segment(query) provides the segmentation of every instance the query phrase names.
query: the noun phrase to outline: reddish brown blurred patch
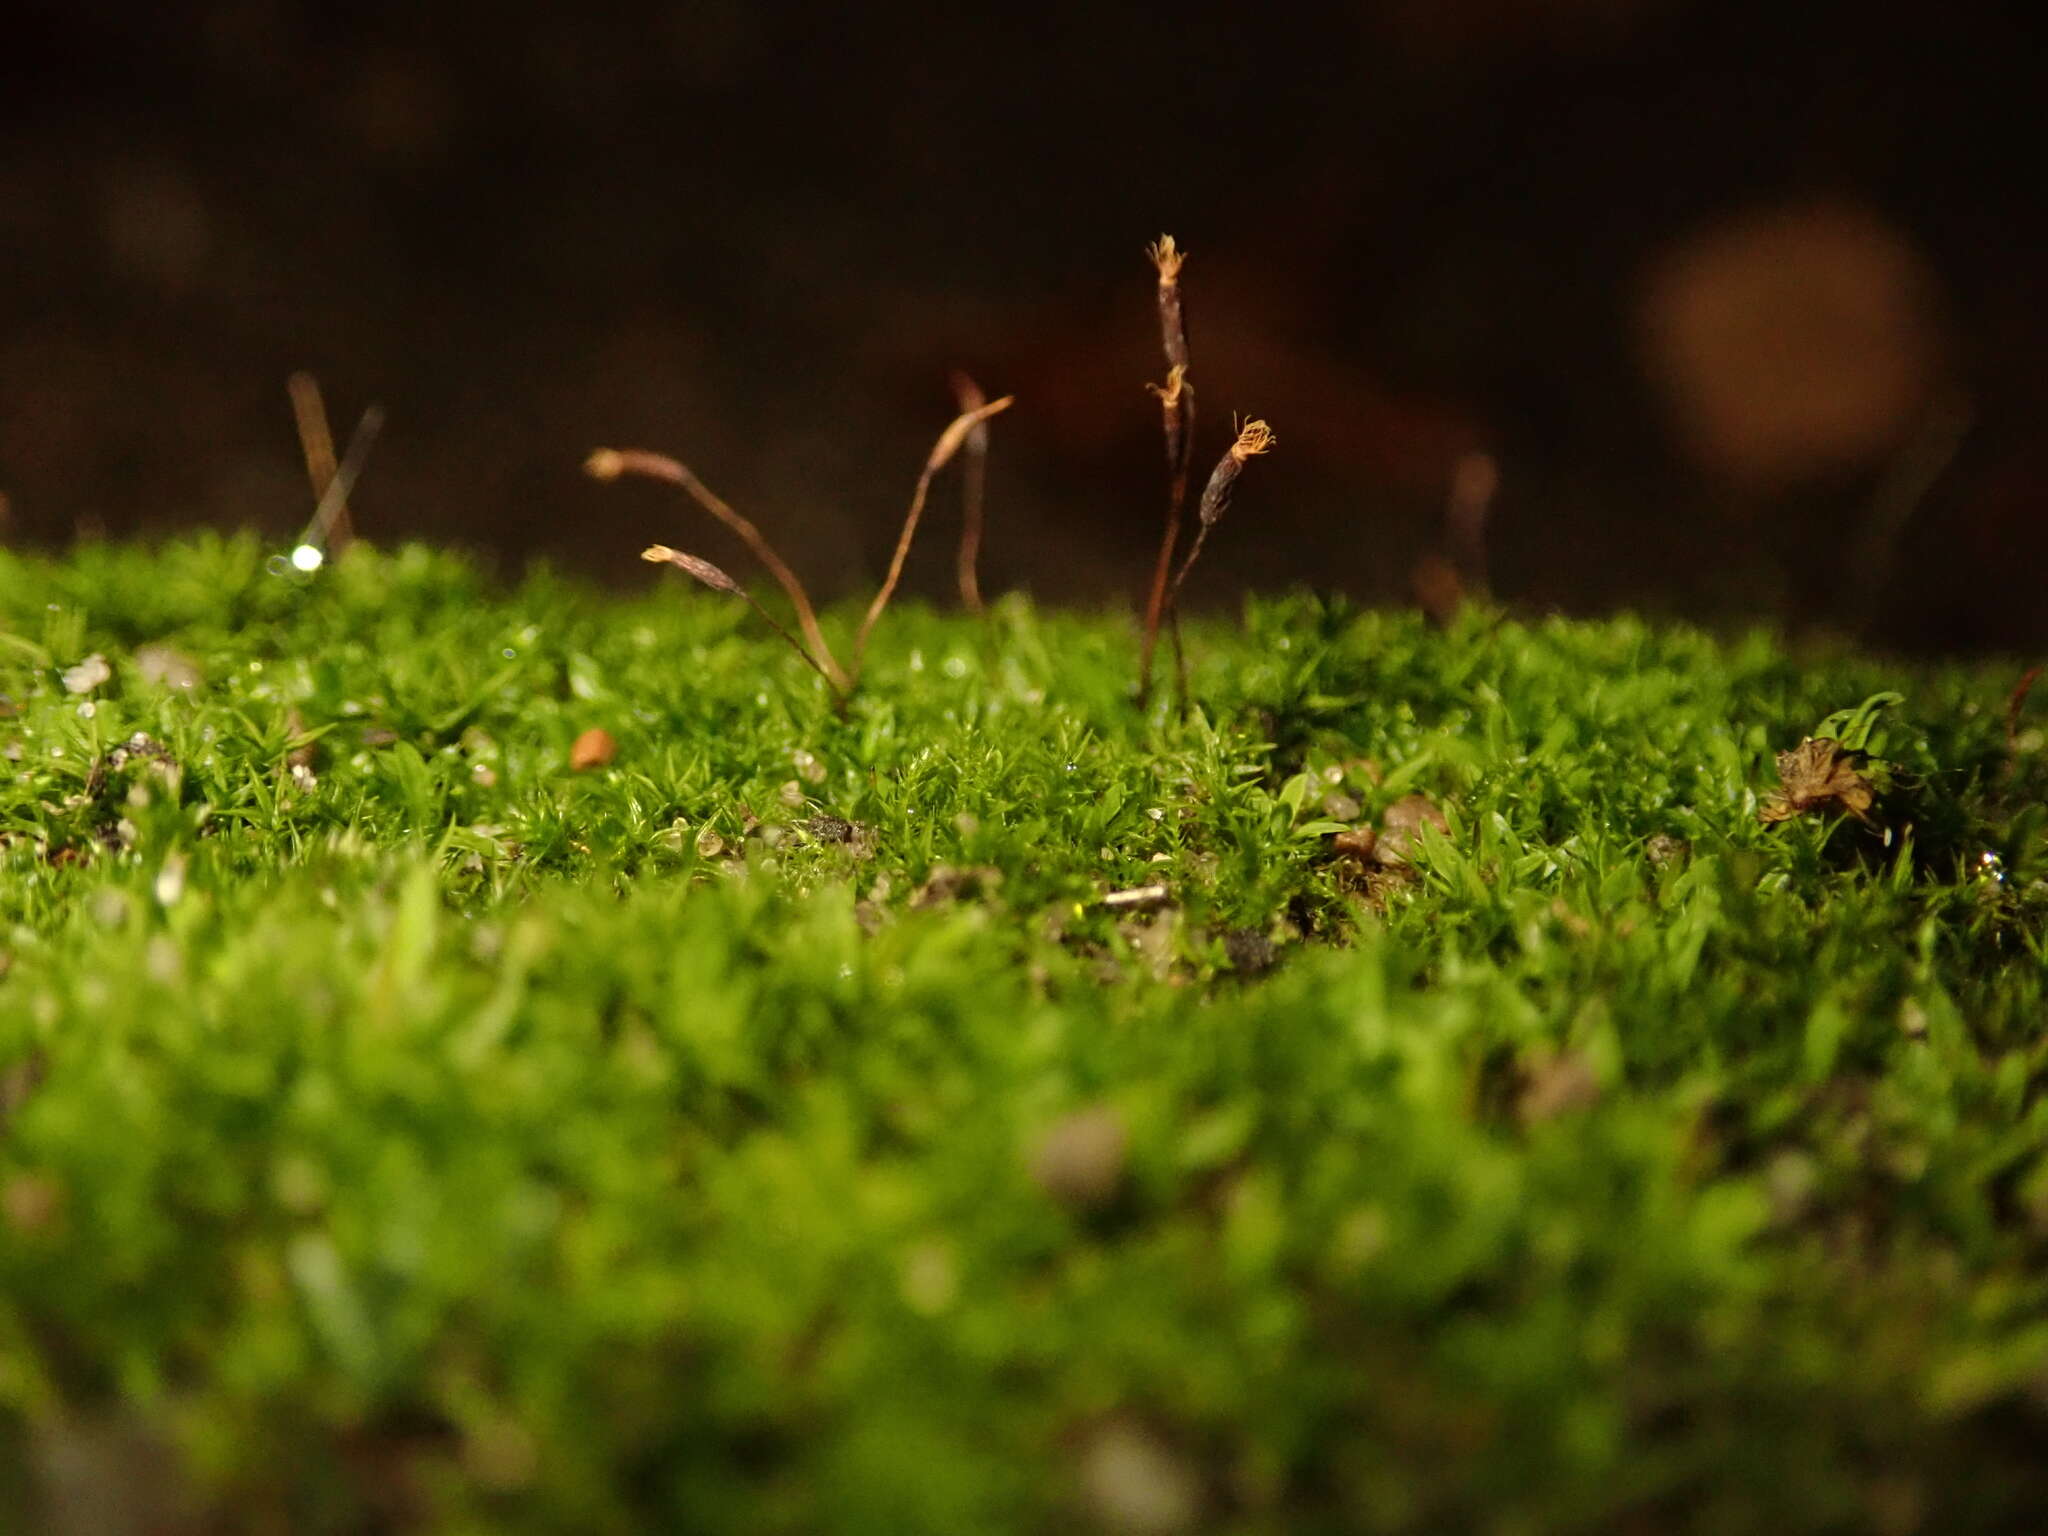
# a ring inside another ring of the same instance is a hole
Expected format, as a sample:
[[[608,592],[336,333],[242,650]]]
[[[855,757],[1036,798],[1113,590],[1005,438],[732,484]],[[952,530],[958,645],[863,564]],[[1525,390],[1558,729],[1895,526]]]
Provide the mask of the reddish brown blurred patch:
[[[584,772],[608,766],[617,754],[617,743],[611,734],[602,728],[592,727],[580,734],[572,745],[569,762],[573,771]]]
[[[1907,237],[1868,208],[1831,201],[1745,211],[1666,248],[1647,270],[1640,289],[1639,338],[1646,370],[1665,392],[1679,440],[1701,464],[1748,487],[1764,489],[1869,466],[1896,448],[1943,378],[1947,348],[1935,276]]]

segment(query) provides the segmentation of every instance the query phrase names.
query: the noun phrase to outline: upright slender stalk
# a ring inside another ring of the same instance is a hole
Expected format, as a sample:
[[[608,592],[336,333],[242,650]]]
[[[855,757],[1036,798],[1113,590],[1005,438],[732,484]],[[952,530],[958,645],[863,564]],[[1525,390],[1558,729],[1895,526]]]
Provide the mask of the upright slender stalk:
[[[1164,621],[1171,631],[1184,689],[1184,660],[1180,652],[1177,614],[1171,602],[1170,579],[1186,503],[1194,434],[1195,404],[1179,277],[1186,256],[1168,234],[1147,250],[1157,273],[1157,302],[1163,350],[1169,368],[1164,386],[1149,386],[1160,400],[1168,473],[1168,505],[1165,525],[1147,600],[1141,643],[1139,691],[1141,702],[1149,693],[1159,627]]]
[[[1247,423],[1213,470],[1198,507],[1198,527],[1186,557],[1172,581],[1168,600],[1176,606],[1182,585],[1202,550],[1211,530],[1227,512],[1233,498],[1237,480],[1249,458],[1267,453],[1277,441],[1266,422],[1255,420]]]
[[[952,459],[979,424],[1008,408],[1015,397],[1008,396],[961,413],[941,432],[920,473],[884,583],[873,599],[857,631],[853,649],[852,680],[858,680],[869,634],[892,598],[898,584],[922,514],[931,480]]]
[[[656,479],[677,486],[738,536],[784,590],[792,603],[810,660],[840,694],[850,692],[853,681],[834,656],[818,623],[814,608],[802,583],[753,523],[708,489],[684,464],[670,457],[646,451],[600,448],[586,459],[586,472],[599,481],[611,481],[630,474]]]
[[[757,614],[809,664],[823,676],[843,700],[846,691],[829,671],[821,666],[817,658],[740,583],[722,569],[709,561],[664,545],[656,544],[642,551],[642,560],[673,565],[712,590],[738,596],[753,608]]]

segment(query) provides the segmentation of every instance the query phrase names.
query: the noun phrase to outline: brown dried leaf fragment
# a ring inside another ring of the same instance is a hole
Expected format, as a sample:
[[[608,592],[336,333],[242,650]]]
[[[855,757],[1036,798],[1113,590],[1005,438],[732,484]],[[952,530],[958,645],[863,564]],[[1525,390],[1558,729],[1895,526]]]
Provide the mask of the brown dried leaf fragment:
[[[599,727],[592,727],[577,737],[571,748],[569,762],[572,771],[583,772],[606,766],[612,762],[617,752],[617,742],[609,732]]]
[[[1782,822],[1802,813],[1849,814],[1867,826],[1874,824],[1869,813],[1875,799],[1875,789],[1858,768],[1859,755],[1845,750],[1838,741],[1824,737],[1804,739],[1797,748],[1778,754],[1776,762],[1782,788],[1767,795],[1758,810],[1759,819],[1768,825]]]

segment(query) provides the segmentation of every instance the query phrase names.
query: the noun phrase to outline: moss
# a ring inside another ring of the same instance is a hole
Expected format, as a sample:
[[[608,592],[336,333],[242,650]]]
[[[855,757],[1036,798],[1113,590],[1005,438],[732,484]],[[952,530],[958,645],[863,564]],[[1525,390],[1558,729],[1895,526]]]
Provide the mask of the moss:
[[[2001,707],[2016,668],[1923,669],[1654,624],[1467,617],[1449,630],[1306,598],[1254,601],[1239,624],[1190,627],[1196,715],[1132,707],[1133,625],[1002,601],[983,619],[892,613],[850,707],[738,606],[675,585],[608,598],[541,574],[503,590],[444,553],[358,551],[315,577],[271,573],[247,540],[0,559],[0,1271],[0,1505],[76,1521],[86,1485],[233,1529],[802,1530],[1754,1528],[1991,1528],[2041,1506],[2048,1119],[2037,1090],[2048,896],[2035,736],[2009,767]],[[1764,824],[1776,759],[1832,711],[1893,687],[1885,758],[1911,786],[1879,833],[1812,815]],[[63,673],[97,652],[112,675],[75,693]],[[612,759],[572,770],[572,746],[597,729]]]

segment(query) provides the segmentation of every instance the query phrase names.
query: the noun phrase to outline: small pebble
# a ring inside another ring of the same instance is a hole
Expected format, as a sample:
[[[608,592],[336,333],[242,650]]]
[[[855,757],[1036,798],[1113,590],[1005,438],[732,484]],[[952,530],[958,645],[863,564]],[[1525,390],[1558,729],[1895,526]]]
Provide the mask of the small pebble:
[[[1420,830],[1426,823],[1441,832],[1449,832],[1447,819],[1439,807],[1422,794],[1410,794],[1394,802],[1382,816],[1380,833],[1372,853],[1377,862],[1388,865],[1404,863],[1420,840]]]
[[[1363,825],[1336,834],[1332,841],[1332,848],[1339,856],[1364,861],[1372,859],[1377,841],[1377,832],[1371,825]]]
[[[1156,883],[1107,893],[1102,899],[1102,905],[1112,911],[1123,912],[1149,912],[1159,910],[1171,902],[1171,893],[1168,885]]]

